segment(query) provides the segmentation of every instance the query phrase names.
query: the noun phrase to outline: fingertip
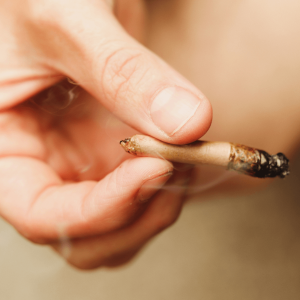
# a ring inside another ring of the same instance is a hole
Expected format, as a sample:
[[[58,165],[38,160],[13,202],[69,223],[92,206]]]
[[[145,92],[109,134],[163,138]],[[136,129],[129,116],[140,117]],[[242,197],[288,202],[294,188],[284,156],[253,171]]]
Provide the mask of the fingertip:
[[[197,95],[189,90],[178,86],[174,87],[169,87],[162,90],[155,96],[150,109],[151,117],[154,124],[162,131],[163,135],[161,139],[166,142],[176,144],[186,144],[194,141],[198,139],[206,133],[210,126],[212,121],[212,108],[210,103],[206,97],[199,92]]]
[[[161,189],[170,178],[173,174],[172,172],[168,172],[156,177],[145,182],[140,189],[137,195],[137,201],[141,203],[145,203],[157,192]]]
[[[211,104],[209,100],[205,96],[201,96],[200,104],[194,114],[185,125],[172,136],[172,143],[179,144],[187,144],[195,141],[201,138],[209,129],[211,125],[213,117],[213,112]]]
[[[117,181],[122,181],[122,185],[126,186],[128,185],[133,186],[132,182],[136,182],[134,186],[138,189],[146,182],[148,181],[164,175],[165,174],[169,174],[173,172],[173,165],[169,161],[157,158],[149,157],[138,157],[129,159],[124,162],[117,168],[116,173],[118,175],[113,178]]]
[[[143,203],[157,191],[167,180],[163,175],[172,173],[173,169],[172,164],[162,159],[146,157],[140,157],[138,158],[129,159],[124,162],[116,169],[99,182],[94,189],[85,200],[85,204],[83,208],[85,219],[88,220],[90,225],[97,234],[115,230],[129,224],[140,215],[141,210],[143,210]],[[145,184],[145,188],[143,188],[140,195],[139,192]],[[102,219],[100,229],[98,223]],[[150,187],[145,183],[150,182]],[[97,224],[96,228],[91,224]],[[158,181],[154,179],[161,177]]]
[[[98,207],[101,207],[102,212],[109,210],[114,207],[118,206],[118,211],[123,208],[127,209],[129,204],[134,206],[138,206],[147,198],[151,197],[151,192],[148,191],[153,189],[153,194],[155,193],[155,189],[159,189],[167,179],[163,176],[172,174],[173,170],[173,165],[169,162],[163,159],[148,157],[136,157],[138,158],[129,159],[124,162],[111,173],[99,182],[90,196],[92,200],[88,206],[89,213],[94,214]],[[147,186],[147,182],[153,183],[152,189]],[[141,187],[145,187],[144,191]],[[142,190],[141,195],[138,194]]]

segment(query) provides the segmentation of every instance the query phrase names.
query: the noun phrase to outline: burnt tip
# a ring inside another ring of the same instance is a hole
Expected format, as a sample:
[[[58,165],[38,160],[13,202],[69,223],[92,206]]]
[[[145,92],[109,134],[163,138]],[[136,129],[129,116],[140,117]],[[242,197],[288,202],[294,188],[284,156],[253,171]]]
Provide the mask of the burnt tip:
[[[131,141],[131,138],[127,138],[125,139],[120,141],[121,146],[123,144],[125,144]]]
[[[269,177],[270,178],[278,177],[283,178],[284,178],[290,174],[289,165],[289,161],[286,156],[282,153],[279,153],[275,155],[270,155],[264,151],[260,151],[260,164],[258,169],[256,173],[256,177],[265,178]]]
[[[136,154],[136,150],[133,143],[132,142],[131,138],[127,138],[125,139],[120,141],[120,144],[125,151],[130,154]]]

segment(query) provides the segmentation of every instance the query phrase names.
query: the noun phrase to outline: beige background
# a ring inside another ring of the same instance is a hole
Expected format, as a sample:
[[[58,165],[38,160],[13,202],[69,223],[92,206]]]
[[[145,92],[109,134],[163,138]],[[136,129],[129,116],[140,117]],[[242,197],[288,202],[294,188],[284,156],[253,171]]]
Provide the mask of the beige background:
[[[292,175],[286,180],[277,180],[266,190],[251,196],[220,198],[214,200],[189,204],[176,224],[157,238],[128,266],[122,269],[87,272],[78,271],[67,265],[47,247],[35,246],[21,237],[8,225],[1,220],[0,227],[0,298],[4,300],[51,300],[55,299],[74,300],[94,300],[98,299],[113,300],[125,299],[138,300],[167,299],[178,300],[187,299],[216,300],[225,299],[236,300],[265,299],[280,300],[284,299],[295,300],[300,298],[300,187],[300,155],[298,159],[292,162]]]

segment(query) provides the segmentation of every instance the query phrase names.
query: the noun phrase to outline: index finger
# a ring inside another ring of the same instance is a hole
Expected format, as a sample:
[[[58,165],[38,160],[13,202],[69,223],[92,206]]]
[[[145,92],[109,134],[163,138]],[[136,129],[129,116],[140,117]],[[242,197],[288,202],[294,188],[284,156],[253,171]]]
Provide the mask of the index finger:
[[[127,160],[111,173],[99,182],[93,181],[86,181],[78,183],[64,183],[51,168],[43,162],[33,158],[23,157],[7,157],[0,159],[0,210],[1,216],[10,222],[23,235],[34,242],[43,243],[56,240],[60,237],[61,230],[70,237],[79,237],[105,233],[119,228],[129,223],[143,203],[135,200],[135,196],[145,182],[171,172],[173,166],[165,161],[153,158],[142,158]]]

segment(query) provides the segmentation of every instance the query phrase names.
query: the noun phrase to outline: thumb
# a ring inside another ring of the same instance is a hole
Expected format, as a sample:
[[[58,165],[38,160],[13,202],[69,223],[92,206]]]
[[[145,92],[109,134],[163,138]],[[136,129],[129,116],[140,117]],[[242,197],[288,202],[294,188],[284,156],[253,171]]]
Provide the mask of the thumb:
[[[70,13],[63,20],[69,31],[75,52],[70,59],[68,50],[66,55],[62,55],[65,68],[64,72],[88,91],[116,116],[139,131],[170,143],[189,143],[201,137],[209,128],[212,117],[212,110],[209,102],[199,90],[154,54],[136,41],[126,33],[107,6],[100,1],[98,5],[92,0],[85,4],[85,9],[80,11],[80,18],[83,22],[74,21]]]

